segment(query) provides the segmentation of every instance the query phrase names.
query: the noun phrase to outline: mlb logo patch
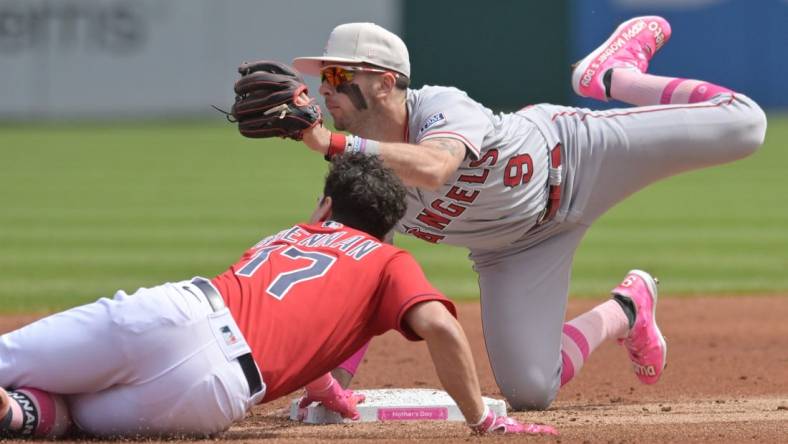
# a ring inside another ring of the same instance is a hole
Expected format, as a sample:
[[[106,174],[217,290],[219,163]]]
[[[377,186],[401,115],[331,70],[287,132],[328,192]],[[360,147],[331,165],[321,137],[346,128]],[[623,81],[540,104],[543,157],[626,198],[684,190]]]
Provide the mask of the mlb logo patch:
[[[229,327],[225,325],[220,328],[220,330],[224,339],[226,344],[229,345],[233,345],[237,343],[238,343],[238,337],[234,335],[232,331]]]
[[[426,119],[423,124],[419,131],[419,135],[428,129],[441,123],[446,123],[446,118],[443,112],[438,113],[434,114]]]

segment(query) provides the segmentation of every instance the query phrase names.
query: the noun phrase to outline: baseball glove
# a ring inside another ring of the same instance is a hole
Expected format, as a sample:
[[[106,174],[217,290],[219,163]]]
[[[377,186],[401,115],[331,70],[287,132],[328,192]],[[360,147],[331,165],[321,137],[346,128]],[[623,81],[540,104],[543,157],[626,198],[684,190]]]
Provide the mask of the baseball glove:
[[[237,69],[242,77],[233,85],[236,94],[235,103],[229,113],[238,124],[239,131],[243,136],[254,138],[280,137],[301,140],[304,131],[320,123],[322,119],[319,106],[307,96],[308,90],[301,77],[290,67],[279,62],[263,60],[258,62],[244,63]]]

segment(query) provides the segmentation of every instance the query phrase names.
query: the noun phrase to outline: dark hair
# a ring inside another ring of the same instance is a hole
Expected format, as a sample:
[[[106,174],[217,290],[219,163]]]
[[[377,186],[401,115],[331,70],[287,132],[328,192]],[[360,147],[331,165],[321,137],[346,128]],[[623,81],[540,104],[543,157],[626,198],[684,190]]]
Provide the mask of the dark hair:
[[[362,63],[360,66],[386,70],[394,75],[395,79],[395,88],[401,90],[406,90],[410,85],[410,80],[408,76],[397,71],[392,70],[388,68],[368,63]]]
[[[402,74],[396,73],[394,73],[396,78],[395,87],[396,88],[401,90],[405,90],[409,87],[410,83],[410,79],[406,76]]]
[[[394,172],[384,166],[378,156],[372,156],[356,153],[334,156],[325,180],[324,195],[332,198],[332,212],[331,219],[379,238],[383,238],[405,214],[406,207],[404,186]]]

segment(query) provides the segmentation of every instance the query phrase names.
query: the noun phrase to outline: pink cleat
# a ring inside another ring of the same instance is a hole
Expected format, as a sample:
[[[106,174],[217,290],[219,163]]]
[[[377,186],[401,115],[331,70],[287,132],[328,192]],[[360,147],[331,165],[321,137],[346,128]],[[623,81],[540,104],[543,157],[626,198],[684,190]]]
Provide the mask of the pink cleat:
[[[597,48],[582,60],[573,65],[572,86],[575,92],[581,96],[607,101],[608,97],[603,79],[607,71],[614,68],[635,69],[645,73],[650,60],[657,51],[669,40],[671,33],[670,25],[664,18],[656,16],[644,16],[630,19],[619,26],[606,42]]]
[[[655,310],[657,299],[657,280],[647,273],[640,270],[631,270],[619,286],[612,290],[612,294],[622,299],[632,301],[635,309],[636,319],[626,338],[618,339],[627,349],[636,375],[643,384],[653,384],[658,381],[666,365],[667,344],[657,325],[655,317]]]

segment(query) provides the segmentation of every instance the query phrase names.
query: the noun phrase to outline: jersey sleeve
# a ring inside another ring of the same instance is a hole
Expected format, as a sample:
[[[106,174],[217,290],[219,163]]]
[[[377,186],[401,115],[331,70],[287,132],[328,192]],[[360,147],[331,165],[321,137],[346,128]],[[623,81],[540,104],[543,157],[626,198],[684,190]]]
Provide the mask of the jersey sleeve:
[[[399,251],[388,263],[383,272],[378,290],[379,303],[372,324],[376,335],[392,329],[399,331],[406,338],[413,341],[422,340],[403,321],[404,316],[410,308],[419,303],[434,300],[443,303],[456,319],[457,315],[456,308],[453,303],[431,285],[425,276],[421,268],[412,256],[404,251]]]
[[[474,101],[463,92],[455,89],[447,89],[421,101],[414,117],[418,130],[416,138],[416,144],[435,138],[448,138],[461,141],[472,154],[474,158],[479,159],[484,136],[493,129],[493,125],[483,106]]]

